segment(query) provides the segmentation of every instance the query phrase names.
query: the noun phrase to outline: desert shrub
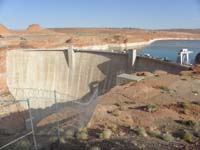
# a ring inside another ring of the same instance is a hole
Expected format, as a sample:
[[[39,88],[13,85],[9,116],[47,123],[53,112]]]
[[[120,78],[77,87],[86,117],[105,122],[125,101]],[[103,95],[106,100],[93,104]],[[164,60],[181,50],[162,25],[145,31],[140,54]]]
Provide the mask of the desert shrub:
[[[185,78],[180,79],[183,81],[187,81],[187,79]]]
[[[155,112],[158,108],[158,106],[154,104],[149,104],[146,106],[146,110],[149,112]]]
[[[144,137],[148,136],[147,135],[146,131],[144,127],[139,127],[136,132],[137,132],[137,134],[142,136]]]
[[[170,142],[174,140],[174,137],[171,135],[173,134],[171,134],[167,132],[168,133],[164,133],[162,136],[162,139],[165,141]]]
[[[78,132],[88,132],[87,128],[83,126],[82,126],[78,128]]]
[[[61,142],[59,143],[65,144],[66,142],[65,137],[63,136],[61,136],[59,140]]]
[[[185,131],[182,138],[184,140],[187,142],[192,142],[194,138],[193,134],[187,131]]]
[[[64,134],[66,139],[73,139],[74,137],[74,130],[73,129],[70,129],[66,130]]]
[[[88,132],[87,128],[82,126],[82,127],[79,128],[77,133],[76,134],[77,139],[80,140],[87,140],[88,138]]]
[[[132,101],[126,101],[123,103],[128,104],[136,104],[136,102]]]
[[[115,132],[118,128],[119,127],[115,124],[112,124],[110,127],[113,132]]]
[[[78,132],[76,136],[78,140],[87,140],[88,138],[88,133],[84,132]]]
[[[161,136],[161,131],[157,130],[152,130],[148,131],[148,134],[153,137],[160,138]]]
[[[186,125],[193,127],[200,125],[198,124],[200,123],[196,120],[188,120],[187,122],[186,120]]]
[[[184,102],[180,103],[180,104],[183,109],[190,109],[191,107],[191,103],[189,102]]]
[[[181,120],[180,123],[187,126],[194,127],[198,126],[199,124],[200,123],[196,120]]]
[[[169,92],[170,90],[168,87],[164,86],[158,86],[157,88],[164,91]]]
[[[104,129],[102,133],[100,133],[100,138],[103,139],[110,139],[112,135],[112,131],[108,129],[105,129],[105,131]]]
[[[58,141],[58,136],[53,136],[51,137],[50,137],[49,141],[52,143],[54,143]]]
[[[58,129],[60,133],[64,133],[65,132],[63,128],[60,128]]]
[[[93,146],[95,147],[91,147],[90,150],[101,150],[101,148],[97,146]]]
[[[25,140],[19,140],[21,141],[17,142],[16,146],[16,150],[27,150],[31,149],[31,144],[29,140],[27,139],[23,139]]]

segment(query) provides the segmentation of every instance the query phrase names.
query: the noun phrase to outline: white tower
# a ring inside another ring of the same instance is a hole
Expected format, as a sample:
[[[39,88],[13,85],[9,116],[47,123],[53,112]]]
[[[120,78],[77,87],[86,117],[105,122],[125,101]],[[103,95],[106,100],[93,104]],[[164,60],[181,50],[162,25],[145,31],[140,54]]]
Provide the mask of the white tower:
[[[192,51],[187,50],[189,49],[182,49],[181,51],[180,49],[179,56],[180,61],[179,59],[181,65],[190,65],[190,61],[189,54],[193,53],[192,52]]]

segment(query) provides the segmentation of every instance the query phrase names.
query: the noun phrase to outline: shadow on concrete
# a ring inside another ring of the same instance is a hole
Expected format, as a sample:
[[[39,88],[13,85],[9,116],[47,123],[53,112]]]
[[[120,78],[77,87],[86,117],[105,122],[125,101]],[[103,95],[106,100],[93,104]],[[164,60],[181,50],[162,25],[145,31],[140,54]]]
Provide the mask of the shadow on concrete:
[[[90,91],[89,93],[93,91],[93,90],[98,84],[99,94],[100,95],[101,95],[108,91],[113,87],[116,85],[117,74],[118,75],[122,73],[128,73],[128,56],[127,54],[119,53],[105,52],[97,51],[99,52],[93,51],[78,51],[78,53],[87,53],[96,55],[102,57],[108,58],[108,61],[102,62],[104,63],[97,64],[96,69],[97,69],[106,77],[100,81],[95,81],[88,83],[88,87],[89,87]],[[77,53],[76,51],[75,55]],[[93,63],[92,61],[91,63]]]

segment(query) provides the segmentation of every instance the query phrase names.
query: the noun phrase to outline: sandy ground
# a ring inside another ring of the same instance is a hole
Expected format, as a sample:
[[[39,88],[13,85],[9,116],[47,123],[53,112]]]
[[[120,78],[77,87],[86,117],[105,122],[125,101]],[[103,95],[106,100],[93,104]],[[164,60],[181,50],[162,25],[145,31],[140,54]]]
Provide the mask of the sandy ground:
[[[109,129],[113,130],[113,127],[118,128],[113,131],[113,138],[119,137],[131,137],[135,136],[134,131],[139,128],[143,128],[147,131],[152,130],[160,131],[163,133],[169,132],[176,137],[173,142],[169,143],[159,138],[152,137],[151,135],[143,136],[137,136],[131,140],[132,142],[134,141],[136,147],[139,149],[141,142],[144,147],[142,149],[154,150],[155,149],[165,149],[166,144],[169,149],[186,149],[190,147],[189,149],[200,149],[200,138],[197,136],[193,142],[188,143],[178,138],[177,132],[181,130],[189,130],[193,133],[193,128],[180,124],[179,120],[180,121],[185,120],[195,120],[198,122],[200,119],[200,77],[198,68],[196,68],[194,72],[189,71],[180,73],[182,75],[175,75],[167,74],[163,73],[159,75],[158,73],[153,74],[149,73],[142,73],[146,75],[144,80],[136,83],[134,82],[124,85],[115,87],[108,92],[99,99],[99,103],[94,114],[92,119],[90,123],[90,128],[98,130]],[[156,105],[156,110],[152,112],[147,111],[147,107],[150,105]],[[186,104],[186,102],[190,106],[186,109],[182,107],[182,104]],[[198,125],[196,129],[194,129],[198,134],[200,130],[200,126]],[[123,132],[122,136],[119,134]],[[123,140],[127,141],[126,138]],[[182,146],[178,148],[181,144]],[[130,147],[126,149],[131,149]],[[130,140],[128,143],[130,144]]]

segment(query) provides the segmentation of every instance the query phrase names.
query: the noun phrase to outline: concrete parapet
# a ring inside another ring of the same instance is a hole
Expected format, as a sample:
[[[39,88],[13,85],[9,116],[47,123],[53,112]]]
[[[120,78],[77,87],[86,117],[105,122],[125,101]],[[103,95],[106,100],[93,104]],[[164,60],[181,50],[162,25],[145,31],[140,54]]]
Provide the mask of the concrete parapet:
[[[180,72],[184,70],[187,70],[191,67],[182,65],[172,62],[169,62],[161,60],[145,57],[141,56],[137,56],[137,58],[135,62],[135,64],[133,68],[133,72],[137,72],[146,71],[153,72],[157,70],[163,70],[169,73],[175,74],[179,74]]]

